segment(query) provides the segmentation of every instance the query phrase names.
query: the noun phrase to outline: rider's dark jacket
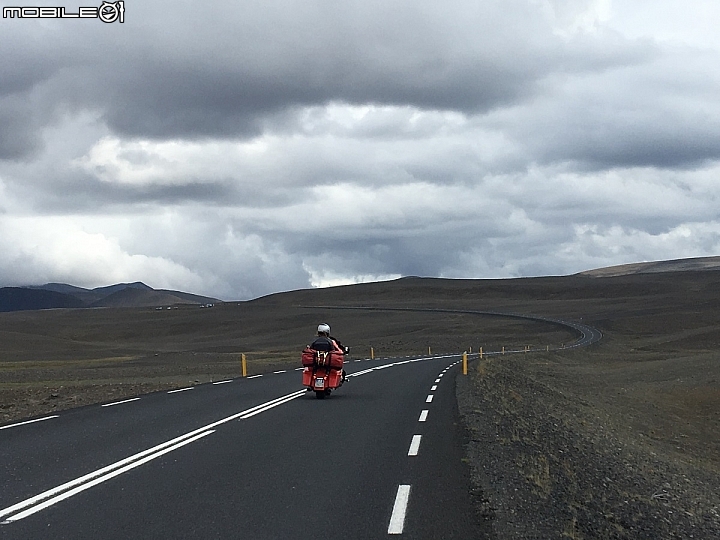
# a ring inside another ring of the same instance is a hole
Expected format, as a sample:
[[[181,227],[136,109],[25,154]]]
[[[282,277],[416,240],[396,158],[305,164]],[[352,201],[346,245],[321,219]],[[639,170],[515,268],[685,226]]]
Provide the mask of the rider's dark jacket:
[[[325,336],[318,336],[315,340],[310,346],[311,349],[319,351],[333,351],[337,352],[344,353],[344,351],[339,344],[334,338]]]

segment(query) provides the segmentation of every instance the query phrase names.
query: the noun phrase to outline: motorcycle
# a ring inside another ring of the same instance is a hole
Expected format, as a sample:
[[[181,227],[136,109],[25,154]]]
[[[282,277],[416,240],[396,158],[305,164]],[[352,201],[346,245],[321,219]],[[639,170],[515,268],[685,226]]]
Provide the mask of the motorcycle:
[[[345,381],[345,373],[343,369],[344,357],[349,351],[348,347],[344,347],[344,352],[334,351],[319,351],[306,347],[302,353],[302,363],[304,368],[302,374],[302,384],[310,391],[314,391],[318,399],[323,399],[331,394],[333,390],[340,387]]]

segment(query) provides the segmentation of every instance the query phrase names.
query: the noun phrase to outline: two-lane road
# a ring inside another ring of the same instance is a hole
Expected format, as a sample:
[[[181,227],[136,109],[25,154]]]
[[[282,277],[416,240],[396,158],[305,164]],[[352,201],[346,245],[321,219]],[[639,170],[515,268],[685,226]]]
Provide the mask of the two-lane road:
[[[463,436],[457,414],[453,380],[458,370],[459,356],[350,361],[346,369],[353,377],[326,401],[300,389],[300,372],[295,370],[200,386],[173,393],[162,392],[109,406],[93,406],[62,413],[43,421],[0,428],[0,532],[3,538],[247,538],[251,539],[324,538],[484,538],[483,524],[476,519],[463,454]]]

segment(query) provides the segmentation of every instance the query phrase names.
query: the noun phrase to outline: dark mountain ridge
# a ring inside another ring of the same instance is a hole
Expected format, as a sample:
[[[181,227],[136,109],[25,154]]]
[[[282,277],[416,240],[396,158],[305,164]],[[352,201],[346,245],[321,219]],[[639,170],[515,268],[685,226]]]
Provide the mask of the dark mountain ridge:
[[[179,304],[198,304],[219,303],[217,299],[179,291],[165,290],[156,290],[141,282],[123,283],[90,289],[59,283],[50,283],[38,286],[16,287],[0,287],[0,312],[62,308],[125,307],[169,306]]]

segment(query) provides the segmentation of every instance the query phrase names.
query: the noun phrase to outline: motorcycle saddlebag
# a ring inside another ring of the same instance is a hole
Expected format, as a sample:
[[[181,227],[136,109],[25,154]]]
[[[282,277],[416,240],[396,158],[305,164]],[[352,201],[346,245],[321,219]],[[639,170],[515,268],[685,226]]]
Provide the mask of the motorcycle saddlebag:
[[[312,371],[310,368],[306,367],[303,371],[302,376],[302,385],[306,387],[308,387],[312,386]]]
[[[311,367],[315,364],[315,359],[316,351],[309,348],[305,348],[302,352],[301,358],[303,366],[307,367]]]
[[[342,369],[344,360],[344,355],[341,353],[333,351],[330,355],[330,364],[331,368],[336,369]]]

